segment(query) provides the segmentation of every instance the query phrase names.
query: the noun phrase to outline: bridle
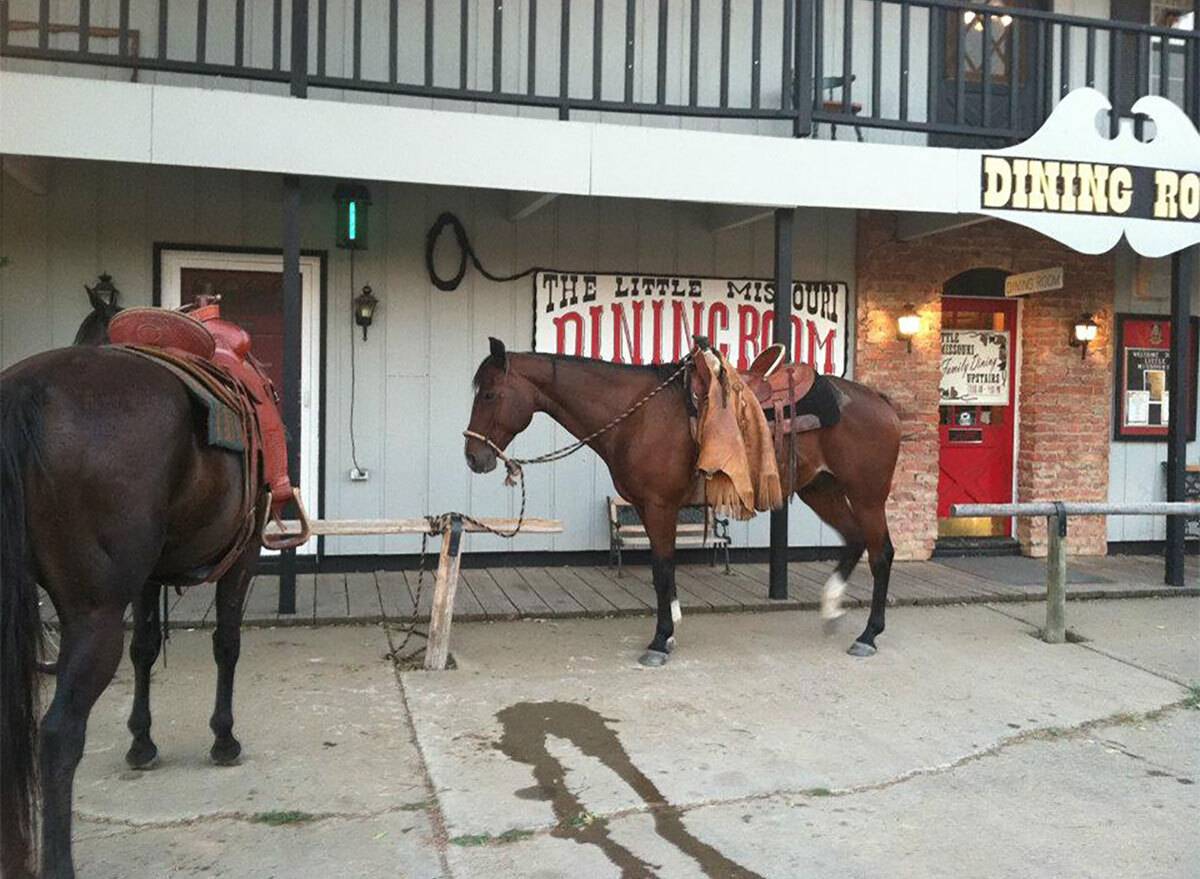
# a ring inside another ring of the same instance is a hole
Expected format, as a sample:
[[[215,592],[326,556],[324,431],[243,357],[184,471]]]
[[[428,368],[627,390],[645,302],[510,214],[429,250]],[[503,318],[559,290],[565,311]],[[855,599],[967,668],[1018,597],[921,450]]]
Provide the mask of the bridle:
[[[528,465],[554,462],[566,458],[614,428],[645,405],[668,386],[686,373],[700,347],[692,348],[679,364],[679,368],[644,396],[600,428],[575,442],[544,454],[529,458],[518,458],[508,455],[489,436],[470,430],[463,430],[464,437],[478,440],[490,447],[500,460],[504,462],[507,473],[505,484],[511,486],[519,482],[522,496],[520,514],[516,527],[510,534],[489,528],[485,530],[509,539],[519,533],[524,519],[526,496],[523,466]],[[493,418],[489,433],[494,432],[499,406]],[[508,373],[506,364],[506,378]]]

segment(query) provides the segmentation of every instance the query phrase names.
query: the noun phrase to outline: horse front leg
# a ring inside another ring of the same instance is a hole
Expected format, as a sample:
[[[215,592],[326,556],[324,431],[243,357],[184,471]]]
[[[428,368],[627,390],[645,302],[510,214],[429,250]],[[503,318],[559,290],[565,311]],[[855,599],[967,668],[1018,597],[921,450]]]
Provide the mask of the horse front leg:
[[[150,694],[151,670],[160,653],[162,641],[161,621],[159,599],[162,587],[157,583],[146,582],[134,603],[134,625],[130,648],[130,659],[134,669],[135,679],[134,698],[127,726],[134,739],[125,757],[128,766],[135,769],[152,769],[157,762],[158,750],[150,735],[151,717],[149,698]]]
[[[216,592],[216,628],[212,636],[213,654],[217,669],[217,684],[214,710],[210,720],[210,727],[215,737],[209,755],[216,765],[236,765],[241,752],[241,745],[232,733],[233,721],[232,700],[235,671],[240,654],[241,627],[247,590],[260,553],[260,547],[256,541],[218,582]]]
[[[680,615],[675,583],[675,545],[677,521],[679,508],[654,505],[648,505],[638,510],[651,544],[653,582],[656,595],[657,621],[654,639],[638,660],[641,665],[649,667],[659,667],[665,664],[676,644],[674,629]]]

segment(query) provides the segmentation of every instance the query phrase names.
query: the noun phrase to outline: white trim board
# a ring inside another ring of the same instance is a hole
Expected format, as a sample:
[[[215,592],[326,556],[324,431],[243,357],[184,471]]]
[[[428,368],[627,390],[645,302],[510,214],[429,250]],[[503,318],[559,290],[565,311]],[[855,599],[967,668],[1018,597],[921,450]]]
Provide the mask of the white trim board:
[[[320,508],[319,464],[321,451],[320,420],[320,355],[321,333],[320,294],[321,261],[319,256],[301,255],[300,262],[302,307],[301,352],[301,455],[300,489],[306,507],[315,515]],[[163,249],[160,255],[161,306],[178,309],[182,301],[180,285],[182,269],[283,272],[282,254],[272,254],[177,250]],[[301,554],[315,554],[317,544],[314,539],[296,551]]]

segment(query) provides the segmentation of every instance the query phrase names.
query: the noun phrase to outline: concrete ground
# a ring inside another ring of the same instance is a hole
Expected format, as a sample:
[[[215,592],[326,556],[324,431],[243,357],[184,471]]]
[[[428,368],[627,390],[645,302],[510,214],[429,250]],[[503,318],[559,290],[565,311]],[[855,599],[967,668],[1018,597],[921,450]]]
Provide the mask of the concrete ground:
[[[150,773],[124,767],[132,675],[126,664],[94,712],[76,786],[75,860],[81,877],[169,876],[254,877],[789,877],[1196,876],[1200,867],[1200,626],[1200,598],[1077,601],[1068,608],[1068,624],[1082,643],[1048,646],[1032,636],[1043,610],[1036,604],[892,608],[877,657],[856,660],[843,652],[866,618],[851,610],[836,637],[823,636],[817,614],[798,611],[687,616],[679,628],[680,646],[667,667],[648,671],[635,663],[651,632],[646,618],[456,624],[452,641],[457,671],[395,673],[379,626],[247,630],[236,689],[235,730],[245,748],[241,766],[218,769],[207,761],[214,675],[207,632],[176,632],[154,677],[152,703],[162,763]]]

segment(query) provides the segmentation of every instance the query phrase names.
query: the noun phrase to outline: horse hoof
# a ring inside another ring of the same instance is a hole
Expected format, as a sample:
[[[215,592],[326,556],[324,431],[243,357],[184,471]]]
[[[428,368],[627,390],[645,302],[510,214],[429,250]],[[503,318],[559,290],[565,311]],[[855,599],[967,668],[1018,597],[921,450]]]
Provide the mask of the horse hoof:
[[[134,743],[125,754],[125,760],[130,768],[137,770],[151,770],[157,767],[159,760],[158,749],[153,743],[143,744]]]
[[[645,667],[660,667],[666,664],[669,658],[669,653],[661,651],[648,649],[639,657],[638,663]]]
[[[231,739],[227,742],[218,742],[213,745],[210,751],[210,758],[215,765],[222,766],[230,766],[237,765],[240,761],[241,745],[236,739]]]
[[[869,657],[874,655],[877,651],[876,647],[866,644],[860,641],[855,641],[847,651],[849,655],[857,657]]]
[[[827,636],[835,634],[840,628],[840,623],[844,614],[838,614],[837,616],[822,618],[822,627],[823,633]]]

